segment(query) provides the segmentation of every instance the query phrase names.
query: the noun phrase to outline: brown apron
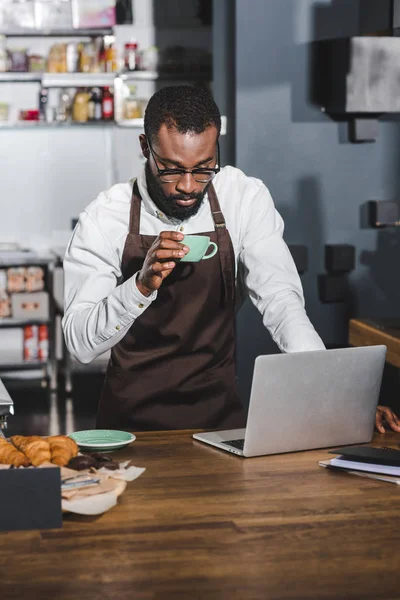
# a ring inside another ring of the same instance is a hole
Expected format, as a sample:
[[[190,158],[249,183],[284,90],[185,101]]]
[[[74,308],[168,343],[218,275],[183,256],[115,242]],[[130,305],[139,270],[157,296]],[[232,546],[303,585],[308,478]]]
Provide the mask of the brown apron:
[[[206,234],[218,245],[219,250],[213,258],[195,263],[177,263],[173,271],[163,282],[154,301],[135,321],[122,340],[113,347],[97,415],[97,427],[138,431],[142,430],[235,428],[245,426],[245,413],[237,392],[235,364],[235,264],[233,247],[215,191],[211,183],[208,194],[216,230]],[[121,268],[124,281],[141,269],[147,253],[157,236],[140,235],[141,196],[135,181],[132,197],[129,230],[124,249]]]

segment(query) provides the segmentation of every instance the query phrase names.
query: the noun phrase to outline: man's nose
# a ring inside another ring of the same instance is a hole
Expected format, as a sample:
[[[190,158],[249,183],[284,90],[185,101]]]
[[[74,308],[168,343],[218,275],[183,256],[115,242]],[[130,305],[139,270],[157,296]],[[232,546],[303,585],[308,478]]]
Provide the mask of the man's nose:
[[[197,191],[197,184],[191,174],[192,173],[185,173],[181,179],[179,181],[176,186],[176,190],[181,193],[187,194],[187,195]]]

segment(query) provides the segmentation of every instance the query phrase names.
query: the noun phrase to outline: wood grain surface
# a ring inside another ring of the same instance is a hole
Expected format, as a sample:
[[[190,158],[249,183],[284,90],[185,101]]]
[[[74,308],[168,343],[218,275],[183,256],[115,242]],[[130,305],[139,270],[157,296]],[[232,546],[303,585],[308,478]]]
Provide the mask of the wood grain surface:
[[[349,344],[353,346],[387,345],[387,354],[386,361],[393,366],[400,368],[400,328],[391,324],[389,320],[352,319],[349,323]]]
[[[65,516],[63,530],[0,533],[1,599],[113,600],[132,599],[305,599],[400,599],[400,486],[328,471],[318,466],[318,461],[331,457],[326,450],[244,459],[192,441],[191,432],[140,433],[130,447],[113,455],[118,459],[130,458],[136,466],[146,467],[146,471],[137,481],[131,482],[115,508],[100,517]],[[399,448],[400,436],[396,434],[375,435],[376,444]]]

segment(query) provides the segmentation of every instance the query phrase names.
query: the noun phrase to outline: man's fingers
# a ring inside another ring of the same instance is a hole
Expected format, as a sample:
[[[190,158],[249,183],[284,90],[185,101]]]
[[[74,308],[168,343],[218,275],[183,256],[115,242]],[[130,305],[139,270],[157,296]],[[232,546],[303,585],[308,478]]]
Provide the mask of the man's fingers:
[[[182,233],[174,231],[164,231],[159,234],[160,238],[164,240],[167,239],[179,241],[181,241],[184,239],[184,235]]]
[[[158,274],[163,272],[166,271],[172,270],[175,266],[176,262],[154,262],[150,267],[151,271],[155,274]]]
[[[382,423],[382,413],[380,409],[377,409],[375,421],[375,423],[377,430],[381,433],[385,433],[385,430]]]
[[[186,253],[181,249],[173,250],[169,249],[165,250],[159,250],[161,249],[157,250],[153,253],[153,258],[157,261],[159,262],[171,259],[171,258],[175,258],[179,259],[184,257]]]
[[[182,243],[169,239],[161,239],[157,245],[156,243],[156,247],[162,249],[171,249],[178,250],[185,249],[189,250],[189,248]]]
[[[384,417],[390,427],[395,431],[400,431],[400,427],[397,421],[397,418],[395,414],[388,408],[384,408],[383,411]]]

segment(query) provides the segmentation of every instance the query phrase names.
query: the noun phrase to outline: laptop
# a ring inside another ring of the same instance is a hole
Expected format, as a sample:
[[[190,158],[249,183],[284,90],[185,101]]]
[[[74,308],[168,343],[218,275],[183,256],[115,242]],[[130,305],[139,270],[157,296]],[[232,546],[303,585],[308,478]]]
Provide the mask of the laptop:
[[[262,356],[256,357],[246,428],[194,434],[194,439],[244,457],[249,457],[371,442],[372,437],[387,348],[381,345]]]

